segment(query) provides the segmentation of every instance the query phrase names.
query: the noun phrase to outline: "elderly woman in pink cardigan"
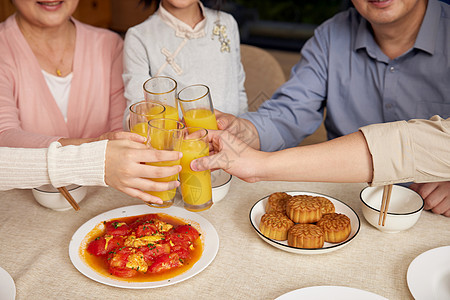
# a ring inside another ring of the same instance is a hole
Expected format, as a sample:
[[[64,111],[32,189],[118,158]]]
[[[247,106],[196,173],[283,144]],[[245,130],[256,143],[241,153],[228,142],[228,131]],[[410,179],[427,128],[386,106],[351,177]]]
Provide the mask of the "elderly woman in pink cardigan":
[[[104,29],[92,27],[74,20],[71,16],[78,4],[78,0],[54,1],[43,2],[23,0],[12,0],[17,12],[0,25],[0,146],[33,148],[40,147],[47,147],[54,141],[59,141],[62,145],[75,144],[104,139],[134,138],[132,134],[118,131],[122,129],[122,118],[126,103],[123,93],[122,70],[122,54],[123,40],[116,34]]]

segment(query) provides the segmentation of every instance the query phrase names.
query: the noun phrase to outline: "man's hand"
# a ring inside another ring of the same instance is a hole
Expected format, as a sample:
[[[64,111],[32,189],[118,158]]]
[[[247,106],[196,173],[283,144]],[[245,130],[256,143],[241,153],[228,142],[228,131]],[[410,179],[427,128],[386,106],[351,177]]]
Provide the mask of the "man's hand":
[[[261,180],[258,168],[261,164],[259,162],[264,161],[265,152],[257,151],[233,135],[226,131],[220,131],[212,130],[208,132],[208,137],[211,147],[210,152],[210,156],[202,157],[195,160],[190,164],[193,171],[201,171],[211,169],[223,169],[228,173],[233,175],[247,182],[256,182]]]
[[[430,210],[434,213],[443,215],[450,218],[450,181],[446,182],[419,183],[414,183],[410,185],[410,188],[415,191],[421,195],[425,202],[424,210]]]
[[[245,119],[239,118],[233,115],[225,113],[215,110],[215,114],[217,122],[218,128],[221,130],[227,131],[256,150],[260,150],[260,144],[259,135],[255,126],[249,121]]]

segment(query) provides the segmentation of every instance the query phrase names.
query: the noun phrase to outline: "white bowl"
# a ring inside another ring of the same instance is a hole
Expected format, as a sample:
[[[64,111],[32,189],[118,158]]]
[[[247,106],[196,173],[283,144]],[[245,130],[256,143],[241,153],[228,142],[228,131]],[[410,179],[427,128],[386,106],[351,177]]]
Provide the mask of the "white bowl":
[[[385,221],[385,226],[378,225],[379,215],[382,200],[383,186],[377,187],[367,187],[362,190],[360,194],[360,198],[362,202],[362,211],[365,218],[369,223],[381,231],[391,233],[399,232],[410,228],[418,221],[424,206],[424,200],[418,193],[406,187],[394,185],[392,190],[391,197]]]
[[[40,187],[32,189],[32,193],[38,203],[45,207],[58,211],[63,211],[67,210],[72,209],[71,205],[57,189],[51,185],[45,185]],[[87,191],[87,186],[72,185],[66,187],[69,192],[77,203],[79,203],[83,200],[86,195]]]
[[[212,195],[212,197],[213,203],[217,203],[224,198],[227,193],[228,193],[231,183],[232,175],[231,175],[220,169],[221,170],[216,170],[212,172],[211,173]]]

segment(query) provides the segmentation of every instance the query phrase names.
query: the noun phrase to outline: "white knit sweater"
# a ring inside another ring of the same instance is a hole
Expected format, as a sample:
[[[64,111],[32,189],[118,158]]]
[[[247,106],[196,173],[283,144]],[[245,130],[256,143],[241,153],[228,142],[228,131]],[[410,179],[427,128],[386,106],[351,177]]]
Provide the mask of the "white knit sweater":
[[[206,8],[199,2],[205,18],[193,29],[172,15],[161,6],[155,13],[142,23],[129,29],[126,34],[124,48],[124,71],[125,95],[129,105],[144,98],[143,83],[152,76],[163,75],[171,77],[178,82],[178,91],[191,84],[206,84],[210,89],[214,108],[229,113],[237,115],[247,111],[247,98],[244,87],[245,75],[240,58],[240,43],[238,27],[234,18],[226,13]],[[224,43],[219,42],[220,37],[224,38]],[[125,117],[129,116],[127,109]]]
[[[68,146],[62,147],[60,143],[54,142],[47,148],[14,148],[0,147],[0,190],[4,190],[16,188],[20,188],[24,189],[38,187],[45,184],[51,184],[55,187],[66,186],[70,184],[87,185],[107,186],[104,180],[105,174],[105,154],[108,140],[103,140],[98,142],[86,143],[79,146]]]

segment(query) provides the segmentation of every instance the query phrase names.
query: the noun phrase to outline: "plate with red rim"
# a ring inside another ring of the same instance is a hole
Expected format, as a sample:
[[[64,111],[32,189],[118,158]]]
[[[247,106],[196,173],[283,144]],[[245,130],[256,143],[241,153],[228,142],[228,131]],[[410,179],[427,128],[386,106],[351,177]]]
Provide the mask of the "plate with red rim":
[[[219,238],[217,232],[211,223],[203,217],[196,213],[188,211],[183,208],[174,206],[165,209],[151,207],[144,204],[124,207],[111,210],[96,216],[85,223],[74,233],[69,245],[69,256],[74,267],[88,278],[103,284],[120,288],[139,289],[156,288],[170,285],[181,282],[198,274],[202,271],[214,260],[219,248]],[[101,222],[113,219],[148,214],[163,213],[180,219],[192,225],[200,232],[203,245],[203,252],[199,260],[189,269],[185,272],[169,279],[159,281],[137,282],[117,280],[111,277],[107,277],[99,273],[90,267],[84,260],[80,254],[80,247],[86,243],[85,238],[89,232]]]
[[[351,220],[351,231],[347,239],[339,243],[331,243],[325,242],[323,247],[310,249],[293,247],[288,245],[287,241],[280,241],[268,238],[261,233],[259,226],[262,215],[264,215],[267,202],[270,195],[268,195],[256,202],[250,210],[249,216],[251,224],[260,238],[269,244],[279,249],[289,252],[299,254],[319,254],[331,252],[342,248],[350,243],[356,236],[359,232],[360,228],[360,220],[357,214],[350,206],[335,198],[325,195],[313,192],[299,191],[284,191],[291,196],[300,195],[306,195],[326,198],[332,202],[335,207],[335,212],[338,213],[345,214]]]

